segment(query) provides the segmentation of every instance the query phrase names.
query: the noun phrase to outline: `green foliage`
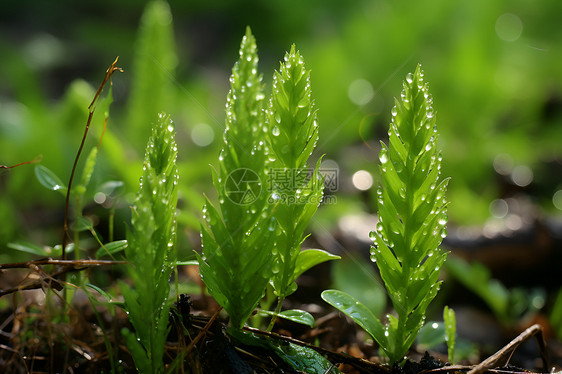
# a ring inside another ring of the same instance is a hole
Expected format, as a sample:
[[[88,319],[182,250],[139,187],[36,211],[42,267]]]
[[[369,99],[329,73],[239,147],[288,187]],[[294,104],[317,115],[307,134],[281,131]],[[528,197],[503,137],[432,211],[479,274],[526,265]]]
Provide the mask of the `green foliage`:
[[[492,311],[496,318],[505,326],[512,326],[520,319],[527,314],[533,313],[544,305],[544,293],[541,289],[530,290],[526,290],[518,288],[508,289],[498,280],[492,278],[489,269],[480,263],[476,262],[469,263],[458,257],[451,257],[447,263],[446,268],[449,274],[458,280],[468,289],[480,297],[488,306]]]
[[[292,343],[289,343],[284,341],[280,342],[268,337],[241,330],[228,329],[228,333],[237,341],[245,345],[263,348],[273,353],[283,360],[287,365],[297,372],[313,374],[336,374],[341,373],[335,366],[318,352],[313,349]]]
[[[126,257],[130,264],[127,268],[134,288],[121,281],[121,289],[130,321],[134,329],[134,334],[124,328],[123,335],[140,373],[163,373],[163,353],[168,331],[168,321],[169,307],[168,303],[169,281],[175,256],[176,225],[175,216],[177,197],[176,187],[178,182],[178,176],[175,162],[177,153],[172,122],[169,116],[160,115],[154,128],[146,149],[143,171],[136,200],[132,210],[131,229],[127,234],[127,245],[124,249]]]
[[[35,174],[37,179],[40,183],[42,185],[46,188],[50,190],[57,191],[61,191],[63,195],[66,195],[66,188],[67,188],[57,175],[50,170],[46,167],[42,165],[35,165]]]
[[[445,193],[448,180],[440,180],[441,157],[436,148],[437,135],[431,97],[428,91],[428,84],[423,82],[423,73],[419,64],[414,73],[407,75],[401,97],[392,110],[392,121],[389,132],[389,147],[383,143],[380,154],[382,186],[378,193],[379,223],[371,235],[376,244],[371,250],[371,258],[378,263],[380,273],[397,316],[387,315],[388,322],[384,325],[365,307],[353,297],[337,291],[325,291],[322,296],[326,301],[347,314],[365,329],[376,340],[393,363],[402,361],[424,322],[426,309],[437,293],[441,282],[438,281],[439,272],[447,254],[438,248],[446,232],[445,226],[447,221]]]
[[[371,264],[362,258],[345,257],[338,261],[332,263],[332,271],[333,285],[336,289],[354,297],[364,305],[376,316],[381,316],[386,307],[386,294]]]
[[[259,312],[276,318],[278,317],[294,322],[306,325],[310,327],[314,327],[315,321],[313,316],[309,313],[305,311],[296,309],[292,309],[290,310],[286,310],[279,313],[274,312],[266,310],[260,310]]]
[[[447,345],[448,353],[448,359],[450,363],[454,364],[456,332],[456,318],[455,313],[453,309],[446,306],[444,308],[443,314],[445,329],[445,333]]]
[[[172,18],[168,2],[160,0],[156,0],[149,3],[144,10],[140,23],[136,43],[131,92],[131,96],[128,102],[128,133],[132,138],[133,146],[140,146],[145,140],[148,135],[144,125],[147,119],[155,118],[161,112],[169,112],[172,108],[175,97],[173,79],[175,68],[177,64],[174,41]]]
[[[558,291],[550,316],[550,320],[551,324],[555,331],[558,339],[562,340],[562,288]]]
[[[241,328],[249,317],[263,295],[271,274],[273,259],[269,252],[273,246],[275,223],[272,218],[268,218],[267,193],[263,192],[267,159],[262,135],[265,124],[263,113],[264,100],[263,87],[260,76],[257,71],[258,58],[255,40],[248,27],[241,44],[239,61],[234,65],[230,81],[231,87],[227,99],[227,113],[223,147],[219,157],[219,170],[212,175],[219,199],[219,209],[215,208],[208,199],[203,211],[205,221],[202,225],[202,254],[198,256],[201,276],[210,293],[229,314],[233,326]]]
[[[283,299],[295,291],[298,286],[294,282],[301,271],[297,271],[297,264],[299,256],[324,256],[326,252],[301,252],[301,245],[305,238],[304,232],[322,199],[323,183],[318,173],[320,159],[309,178],[307,162],[315,148],[318,137],[317,115],[311,95],[310,78],[310,71],[305,68],[302,57],[293,44],[290,52],[286,54],[279,70],[273,76],[273,90],[267,112],[269,143],[273,159],[269,175],[272,189],[271,201],[277,204],[274,215],[280,229],[276,238],[274,273],[272,284],[280,305]],[[332,258],[323,258],[320,262]]]

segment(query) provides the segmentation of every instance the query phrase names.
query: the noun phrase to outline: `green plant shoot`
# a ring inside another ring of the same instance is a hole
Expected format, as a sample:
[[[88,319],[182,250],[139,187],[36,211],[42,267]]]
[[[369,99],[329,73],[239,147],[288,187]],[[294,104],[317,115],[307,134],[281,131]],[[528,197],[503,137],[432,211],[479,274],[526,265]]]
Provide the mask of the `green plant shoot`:
[[[269,131],[269,142],[274,160],[271,164],[269,179],[272,189],[270,201],[276,205],[274,215],[279,227],[274,253],[275,261],[272,283],[275,294],[278,298],[277,313],[284,299],[296,290],[297,286],[295,280],[302,272],[319,263],[339,257],[320,250],[301,251],[301,245],[306,237],[304,233],[310,220],[321,201],[323,192],[323,181],[319,174],[320,159],[309,177],[307,162],[315,148],[318,136],[317,113],[311,96],[310,71],[305,68],[302,57],[293,44],[290,52],[286,54],[278,72],[274,74],[272,94],[267,112]]]
[[[454,358],[456,338],[456,318],[455,313],[453,309],[446,306],[444,308],[443,314],[445,329],[445,339],[447,344],[448,352],[448,359],[450,363],[454,364]]]
[[[128,271],[134,288],[122,282],[120,286],[130,320],[135,333],[123,328],[123,336],[140,373],[164,373],[163,354],[168,331],[169,304],[168,300],[170,287],[169,280],[175,258],[176,223],[175,214],[177,202],[177,191],[178,175],[176,167],[177,148],[174,138],[174,130],[170,116],[159,115],[158,121],[154,128],[146,149],[142,176],[136,200],[132,209],[131,228],[127,233],[127,245],[124,250],[130,265]]]
[[[217,190],[219,201],[218,210],[208,200],[203,210],[205,221],[202,225],[202,254],[198,256],[201,276],[212,296],[229,313],[231,325],[240,329],[250,316],[263,295],[271,274],[273,259],[270,252],[273,243],[276,226],[274,220],[270,217],[264,185],[267,160],[263,133],[265,124],[263,85],[257,71],[258,58],[255,40],[248,27],[241,44],[239,60],[234,66],[230,80],[231,87],[227,97],[226,116],[226,128],[223,147],[219,157],[219,171],[213,173],[214,184]]]
[[[384,326],[372,312],[352,297],[340,291],[328,290],[322,294],[323,299],[349,316],[362,327],[378,342],[392,363],[401,362],[424,323],[426,308],[436,295],[440,286],[439,273],[447,254],[438,247],[446,234],[446,204],[445,195],[448,179],[440,180],[441,157],[436,147],[437,135],[431,97],[428,91],[428,84],[423,82],[423,73],[419,64],[414,73],[407,74],[400,100],[395,100],[389,132],[389,147],[383,143],[380,154],[382,187],[378,192],[379,222],[371,235],[375,245],[371,249],[371,259],[377,262],[381,275],[396,314],[387,316],[387,322]]]
[[[161,111],[169,113],[174,106],[175,88],[172,77],[173,77],[178,61],[174,46],[173,22],[170,7],[166,1],[154,0],[147,4],[142,16],[135,45],[135,58],[132,71],[133,75],[132,79],[131,96],[128,102],[128,114],[127,123],[130,142],[134,145],[143,146],[148,133],[143,125],[147,118],[151,119],[156,117]]]

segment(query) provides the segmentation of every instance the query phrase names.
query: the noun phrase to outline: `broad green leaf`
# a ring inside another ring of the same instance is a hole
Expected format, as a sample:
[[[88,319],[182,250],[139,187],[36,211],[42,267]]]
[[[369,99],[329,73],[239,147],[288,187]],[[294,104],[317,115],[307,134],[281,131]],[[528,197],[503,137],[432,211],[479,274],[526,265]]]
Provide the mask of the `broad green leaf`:
[[[443,313],[445,330],[445,338],[447,343],[448,353],[448,359],[450,363],[454,364],[455,347],[456,333],[456,318],[455,313],[453,309],[445,305]]]
[[[64,195],[66,192],[66,187],[57,175],[53,173],[50,169],[42,165],[35,165],[35,174],[38,180],[42,185],[48,189],[55,191],[60,191]]]
[[[321,293],[322,299],[352,319],[376,340],[383,349],[388,346],[387,339],[385,335],[385,329],[383,325],[375,315],[371,311],[355,298],[341,291],[335,290],[327,290]]]
[[[345,257],[338,261],[332,263],[332,270],[333,284],[335,288],[352,296],[358,300],[364,305],[376,316],[381,316],[386,307],[387,296],[379,277],[376,275],[372,265],[361,258]]]
[[[276,313],[271,311],[265,310],[260,310],[260,312],[268,315],[277,317],[285,319],[298,323],[310,326],[311,328],[314,327],[315,321],[312,315],[305,311],[296,309],[292,309]]]
[[[106,255],[110,255],[112,256],[123,251],[127,246],[127,240],[117,240],[119,241],[115,241],[108,243],[105,244],[97,250],[95,255],[96,259],[98,259]]]
[[[319,249],[306,249],[308,250],[303,250],[298,254],[295,265],[294,278],[293,280],[299,277],[303,273],[313,267],[321,263],[332,260],[340,259],[340,256],[334,255],[326,251]]]
[[[272,338],[258,335],[250,332],[229,328],[228,333],[237,341],[245,345],[264,348],[268,351],[272,351],[294,370],[300,372],[311,374],[337,374],[341,373],[335,366],[319,353],[312,349],[292,343],[288,343],[284,341],[278,341]]]

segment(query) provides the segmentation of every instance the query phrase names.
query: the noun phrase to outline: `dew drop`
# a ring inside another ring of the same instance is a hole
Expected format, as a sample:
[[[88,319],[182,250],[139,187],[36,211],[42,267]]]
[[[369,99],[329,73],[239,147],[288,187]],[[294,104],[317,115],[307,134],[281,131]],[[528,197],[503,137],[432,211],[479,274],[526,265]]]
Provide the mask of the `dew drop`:
[[[380,161],[382,164],[386,164],[388,161],[388,156],[386,151],[381,151],[380,155],[379,156]]]
[[[406,77],[407,82],[410,84],[413,82],[413,75],[412,73],[408,73]]]
[[[272,130],[272,134],[275,136],[279,136],[280,134],[280,130],[278,126],[274,126]]]
[[[398,108],[394,107],[391,109],[391,113],[393,117],[397,116],[397,109]]]

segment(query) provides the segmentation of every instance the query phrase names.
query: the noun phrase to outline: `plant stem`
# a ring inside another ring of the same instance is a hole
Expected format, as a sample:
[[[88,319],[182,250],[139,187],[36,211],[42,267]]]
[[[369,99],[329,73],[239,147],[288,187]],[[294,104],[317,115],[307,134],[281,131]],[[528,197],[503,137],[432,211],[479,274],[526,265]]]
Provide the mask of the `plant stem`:
[[[274,312],[275,313],[272,317],[269,325],[266,331],[269,332],[271,332],[273,328],[278,315],[281,311],[282,304],[284,300],[285,297],[281,296],[278,298],[278,302],[276,308]]]

